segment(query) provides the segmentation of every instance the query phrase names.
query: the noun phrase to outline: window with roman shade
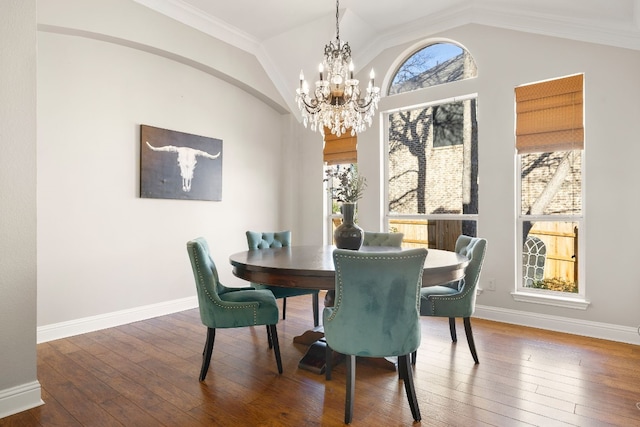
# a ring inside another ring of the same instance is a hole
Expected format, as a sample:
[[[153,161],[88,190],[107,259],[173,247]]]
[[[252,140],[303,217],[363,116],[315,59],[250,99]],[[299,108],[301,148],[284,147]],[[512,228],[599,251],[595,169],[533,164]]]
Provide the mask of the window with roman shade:
[[[328,165],[349,164],[353,164],[357,163],[357,134],[352,136],[351,134],[351,130],[349,129],[339,137],[331,133],[330,129],[325,128],[324,137],[323,161]]]
[[[519,214],[517,220],[521,267],[517,269],[516,292],[512,295],[516,301],[534,302],[583,309],[587,306],[585,286],[584,251],[585,245],[583,197],[585,136],[584,127],[584,74],[579,74],[515,87],[515,142],[518,171],[517,186],[518,190],[517,207]],[[558,297],[564,298],[560,304]]]
[[[333,243],[333,234],[337,226],[341,224],[340,206],[337,200],[335,192],[339,184],[339,179],[335,178],[340,172],[353,168],[357,168],[357,134],[351,135],[351,129],[347,129],[344,133],[339,136],[331,133],[331,130],[325,127],[324,132],[324,142],[323,159],[324,163],[326,188],[329,195],[326,200],[327,238],[327,242]]]

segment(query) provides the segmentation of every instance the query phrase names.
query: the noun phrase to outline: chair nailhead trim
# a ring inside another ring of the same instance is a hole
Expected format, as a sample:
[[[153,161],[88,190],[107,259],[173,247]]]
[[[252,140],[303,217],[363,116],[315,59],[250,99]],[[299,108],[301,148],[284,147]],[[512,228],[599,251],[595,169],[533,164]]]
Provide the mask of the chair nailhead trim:
[[[467,287],[465,286],[463,293],[457,294],[452,296],[444,295],[434,295],[427,297],[430,301],[433,313],[435,314],[436,310],[435,301],[438,300],[453,300],[453,301],[457,300],[462,299],[468,295],[471,290],[475,291],[479,277],[479,273],[476,278],[476,282],[473,286]],[[484,253],[479,263],[478,269],[480,271],[484,261]]]
[[[339,284],[336,290],[336,295],[332,314],[327,318],[327,322],[333,320],[336,316],[342,302],[342,288],[343,286],[341,270],[339,264],[336,267],[336,278],[338,278]],[[385,256],[376,256],[368,257],[367,260],[372,260],[408,259],[419,258],[423,255],[398,255],[393,257]],[[419,313],[420,301],[420,291],[421,285],[416,287],[416,308]],[[423,269],[421,265],[418,283],[421,284],[422,282]],[[362,259],[351,255],[337,255],[342,258],[355,258]]]
[[[244,305],[232,307],[222,305],[217,301],[215,300],[206,287],[202,287],[200,283],[204,283],[204,278],[202,274],[202,268],[198,260],[198,256],[194,256],[196,267],[197,272],[198,270],[198,276],[200,280],[197,284],[197,286],[201,287],[205,293],[212,303],[219,307],[223,309],[231,310],[240,309],[253,308],[253,324],[256,325],[257,321],[257,309],[260,303],[248,303]],[[217,283],[214,283],[214,286],[217,286]]]

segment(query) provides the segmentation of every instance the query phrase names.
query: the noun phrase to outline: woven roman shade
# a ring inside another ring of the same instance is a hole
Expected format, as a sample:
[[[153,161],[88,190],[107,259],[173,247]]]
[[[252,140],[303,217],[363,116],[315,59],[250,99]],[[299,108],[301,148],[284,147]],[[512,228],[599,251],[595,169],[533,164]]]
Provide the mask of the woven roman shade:
[[[583,149],[584,145],[583,100],[583,74],[572,76],[539,83],[522,86],[515,88],[516,106],[516,147],[518,154],[541,152],[550,152]]]
[[[351,130],[349,129],[338,138],[335,134],[331,134],[331,130],[325,127],[324,136],[324,145],[323,158],[325,163],[329,165],[357,163],[357,133],[355,136],[351,136]]]

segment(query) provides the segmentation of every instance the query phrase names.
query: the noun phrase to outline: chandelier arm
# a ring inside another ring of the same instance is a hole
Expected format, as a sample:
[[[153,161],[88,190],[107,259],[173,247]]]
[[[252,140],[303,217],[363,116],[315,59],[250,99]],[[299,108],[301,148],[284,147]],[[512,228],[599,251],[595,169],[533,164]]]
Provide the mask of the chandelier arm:
[[[311,102],[307,102],[307,100],[303,99],[301,99],[301,101],[304,106],[306,111],[311,114],[315,114],[321,111],[322,109],[321,105],[315,100],[311,100]]]
[[[371,106],[374,102],[374,98],[369,98],[371,99],[359,100],[353,104],[355,105],[357,111],[361,113],[366,112],[368,111]]]

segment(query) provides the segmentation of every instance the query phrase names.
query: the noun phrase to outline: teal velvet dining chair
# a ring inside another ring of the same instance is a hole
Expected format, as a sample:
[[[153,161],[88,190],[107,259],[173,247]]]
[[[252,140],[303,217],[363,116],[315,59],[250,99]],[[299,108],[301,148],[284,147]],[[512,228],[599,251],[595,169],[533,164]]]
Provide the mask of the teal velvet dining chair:
[[[187,249],[190,259],[196,285],[201,322],[207,327],[207,336],[203,353],[203,358],[199,380],[204,381],[208,371],[213,350],[216,328],[234,328],[261,325],[266,325],[269,347],[273,348],[279,374],[283,372],[276,325],[279,319],[279,312],[275,298],[272,293],[266,290],[256,290],[252,288],[233,288],[227,287],[220,283],[215,263],[211,257],[207,241],[200,237],[187,242]]]
[[[365,252],[337,249],[333,253],[336,274],[335,281],[335,306],[323,309],[323,321],[329,367],[332,350],[345,355],[346,367],[345,423],[349,424],[352,420],[354,404],[356,357],[386,357],[397,356],[399,375],[404,382],[405,390],[414,420],[421,420],[410,364],[410,355],[419,347],[421,336],[419,317],[419,300],[423,271],[427,250],[423,248],[402,251],[384,252]]]
[[[379,232],[375,232],[365,231],[364,233],[363,246],[395,247],[400,248],[404,237],[404,233]]]
[[[283,287],[264,284],[252,283],[251,285],[256,289],[266,289],[271,291],[276,299],[282,299],[283,306],[282,313],[282,319],[286,319],[286,301],[288,297],[293,297],[303,295],[312,295],[312,305],[314,326],[319,326],[319,290],[289,287]],[[265,232],[247,231],[246,234],[248,246],[250,250],[270,248],[287,247],[291,245],[291,231],[271,232]]]
[[[465,256],[470,260],[465,270],[465,277],[461,280],[447,285],[426,287],[421,289],[421,299],[420,312],[421,316],[449,317],[450,334],[453,342],[457,342],[455,318],[462,318],[469,347],[475,363],[479,363],[471,326],[471,315],[475,312],[476,291],[485,255],[487,242],[485,238],[478,238],[461,235],[456,239],[455,252]],[[413,353],[412,360],[414,364],[418,353]]]

